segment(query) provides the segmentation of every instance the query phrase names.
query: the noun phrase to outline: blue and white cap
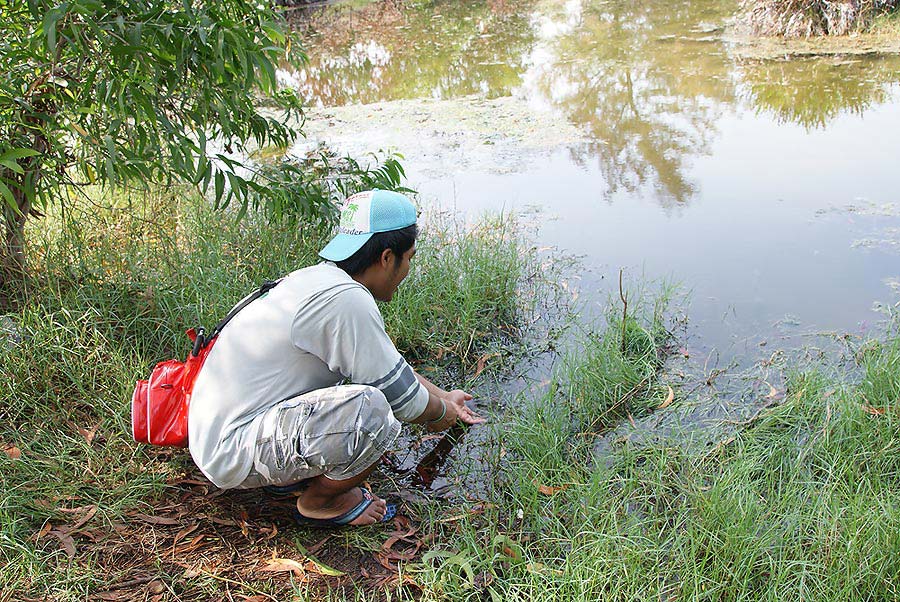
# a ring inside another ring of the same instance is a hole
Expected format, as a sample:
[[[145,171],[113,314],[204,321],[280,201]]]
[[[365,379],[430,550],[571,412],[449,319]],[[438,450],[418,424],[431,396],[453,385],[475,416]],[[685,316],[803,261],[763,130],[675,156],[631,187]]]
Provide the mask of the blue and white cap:
[[[318,254],[325,259],[332,261],[341,261],[347,259],[357,251],[376,233],[402,229],[416,223],[416,209],[412,202],[403,194],[378,189],[355,194],[345,200],[340,211],[340,220],[338,232],[332,239]]]

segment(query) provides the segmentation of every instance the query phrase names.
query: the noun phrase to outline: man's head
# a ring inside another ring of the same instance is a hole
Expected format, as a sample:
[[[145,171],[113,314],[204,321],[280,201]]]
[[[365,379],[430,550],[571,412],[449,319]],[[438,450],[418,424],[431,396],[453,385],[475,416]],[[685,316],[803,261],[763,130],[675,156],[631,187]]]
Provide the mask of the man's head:
[[[319,254],[323,258],[333,261],[353,278],[366,286],[378,300],[389,301],[397,287],[409,272],[409,261],[415,253],[415,241],[417,233],[415,207],[409,199],[402,194],[386,191],[374,190],[350,196],[342,206],[338,233]]]

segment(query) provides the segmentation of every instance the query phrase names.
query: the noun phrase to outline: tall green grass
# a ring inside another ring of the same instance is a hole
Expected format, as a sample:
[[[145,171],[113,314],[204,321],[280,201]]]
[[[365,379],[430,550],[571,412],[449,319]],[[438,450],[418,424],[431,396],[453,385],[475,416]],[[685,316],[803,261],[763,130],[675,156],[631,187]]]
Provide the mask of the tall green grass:
[[[458,358],[470,364],[491,345],[497,346],[516,337],[523,311],[529,304],[523,287],[534,262],[531,249],[522,238],[521,227],[511,215],[485,216],[474,226],[467,227],[451,216],[438,213],[424,228],[418,242],[413,269],[397,293],[396,300],[384,308],[386,324],[407,356],[413,359],[426,360],[437,357]]]
[[[652,337],[652,323],[642,326],[647,336],[637,336],[648,353],[622,353],[620,321],[599,334],[587,337],[562,366],[546,394],[529,398],[504,420],[497,437],[505,455],[506,478],[492,496],[487,511],[471,513],[447,527],[416,576],[428,600],[895,600],[900,576],[900,364],[900,341],[894,340],[865,355],[863,380],[856,384],[811,370],[791,374],[786,398],[708,449],[689,448],[678,441],[633,443],[624,440],[597,455],[591,435],[623,415],[651,411],[663,398],[657,375],[660,339]]]
[[[519,406],[522,410],[508,417],[498,435],[506,456],[506,481],[493,495],[494,508],[453,523],[418,575],[427,600],[811,600],[897,600],[900,558],[900,340],[887,343],[864,357],[865,378],[855,385],[810,371],[793,373],[785,399],[707,450],[688,448],[679,442],[639,443],[622,442],[600,456],[593,455],[592,438],[583,436],[585,422],[603,426],[613,406],[622,406],[620,413],[646,411],[658,402],[659,386],[640,386],[657,367],[654,354],[622,354],[620,324],[613,324],[601,334],[589,338],[569,357],[547,393]],[[637,387],[641,393],[620,404],[624,392]]]
[[[16,325],[20,343],[0,337],[0,443],[20,449],[18,460],[0,452],[0,591],[51,599],[82,599],[101,588],[109,576],[95,572],[90,542],[76,536],[77,555],[70,561],[53,536],[33,537],[48,521],[55,525],[73,522],[63,509],[97,505],[95,523],[109,525],[131,509],[152,505],[170,480],[191,467],[189,455],[133,444],[130,433],[130,398],[135,379],[144,378],[154,363],[172,357],[184,358],[189,346],[184,330],[198,324],[212,325],[257,284],[318,261],[316,254],[331,234],[318,225],[271,223],[263,214],[252,214],[237,222],[233,214],[213,211],[203,199],[178,193],[131,196],[121,193],[94,206],[89,199],[48,217],[31,233],[30,276],[18,309],[6,314]],[[452,229],[450,222],[426,226],[412,277],[392,304],[385,307],[390,332],[399,346],[424,361],[463,360],[516,328],[516,288],[523,256],[511,221],[498,238],[494,221],[471,230]],[[433,333],[443,324],[440,339]]]

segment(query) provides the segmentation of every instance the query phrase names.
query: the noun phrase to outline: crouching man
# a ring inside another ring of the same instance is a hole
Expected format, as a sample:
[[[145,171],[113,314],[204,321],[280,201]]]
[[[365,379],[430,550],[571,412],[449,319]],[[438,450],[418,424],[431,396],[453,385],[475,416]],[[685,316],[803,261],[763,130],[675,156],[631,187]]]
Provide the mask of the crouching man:
[[[424,424],[432,431],[444,431],[459,421],[470,425],[484,421],[464,405],[472,396],[460,390],[444,391],[413,371],[388,337],[376,300],[389,302],[410,268],[417,232],[415,207],[404,195],[377,190],[348,197],[341,210],[339,232],[319,254],[327,261],[290,273],[274,288],[239,312],[222,330],[195,383],[189,413],[189,448],[196,465],[219,488],[292,487],[302,482],[297,504],[299,522],[329,525],[365,525],[390,519],[395,509],[360,486],[398,436],[401,421]]]

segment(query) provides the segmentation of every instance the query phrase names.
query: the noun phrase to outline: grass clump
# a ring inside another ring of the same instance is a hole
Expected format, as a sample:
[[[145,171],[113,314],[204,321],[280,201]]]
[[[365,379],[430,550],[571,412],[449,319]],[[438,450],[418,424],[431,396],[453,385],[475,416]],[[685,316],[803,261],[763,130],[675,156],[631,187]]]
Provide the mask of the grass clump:
[[[565,385],[561,375],[548,393],[531,401],[497,434],[507,455],[507,476],[493,496],[502,502],[485,514],[472,513],[437,549],[466,561],[467,571],[436,556],[420,573],[426,600],[502,599],[543,600],[652,599],[779,600],[896,600],[900,570],[900,444],[900,340],[894,340],[865,355],[863,379],[857,385],[810,370],[791,373],[785,398],[705,450],[671,441],[633,443],[623,439],[596,457],[592,437],[579,436],[586,417],[602,424],[614,403],[656,369],[646,356],[621,355],[621,325],[614,325],[567,360],[560,374],[579,374],[580,385]],[[657,382],[621,407],[631,413],[656,402]]]
[[[897,10],[900,4],[897,0],[853,0],[849,1],[807,0],[744,0],[742,4],[751,28],[758,35],[782,36],[792,38],[825,35],[844,35],[870,28],[879,17]]]
[[[204,577],[212,568],[184,570],[190,556],[176,558],[175,549],[197,535],[179,542],[176,534],[199,519],[168,527],[172,533],[152,533],[153,525],[133,518],[135,511],[152,516],[160,505],[177,510],[173,483],[187,474],[198,479],[187,453],[136,445],[130,435],[130,398],[135,379],[144,378],[152,364],[171,357],[184,358],[189,346],[184,330],[198,324],[211,326],[258,283],[318,261],[316,254],[331,234],[321,225],[270,219],[262,210],[236,222],[233,214],[213,210],[204,199],[177,192],[106,197],[96,206],[87,202],[47,216],[31,235],[30,274],[22,299],[4,315],[0,338],[0,591],[53,600],[83,599],[133,577],[157,574],[171,591],[209,597],[229,584],[255,582],[255,557],[242,564],[231,560],[251,552],[269,558],[276,547],[291,549],[293,539],[253,537],[253,523],[224,502],[215,508],[224,521],[244,521],[236,540],[221,544],[224,556],[216,569],[224,580]],[[511,222],[504,238],[496,238],[493,227],[478,225],[472,230],[429,230],[420,244],[421,261],[401,297],[382,309],[391,316],[388,328],[398,345],[429,361],[439,348],[451,359],[501,342],[500,333],[516,332],[515,286],[525,259]],[[465,332],[466,344],[453,346],[446,337],[435,345],[428,334],[444,323],[458,325],[442,336],[453,337]],[[472,308],[497,304],[501,309],[481,315]],[[505,261],[486,262],[487,249]],[[216,525],[200,520],[197,534]],[[212,530],[205,541],[220,537]]]
[[[413,269],[398,291],[396,301],[384,307],[386,325],[407,357],[418,360],[454,358],[470,365],[491,346],[495,346],[516,336],[527,299],[523,299],[523,286],[532,269],[531,249],[523,243],[520,225],[509,215],[487,216],[474,226],[466,228],[446,215],[437,215],[421,232]]]

